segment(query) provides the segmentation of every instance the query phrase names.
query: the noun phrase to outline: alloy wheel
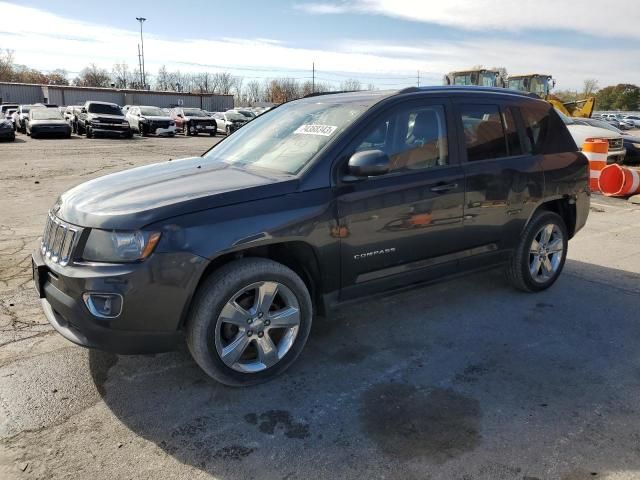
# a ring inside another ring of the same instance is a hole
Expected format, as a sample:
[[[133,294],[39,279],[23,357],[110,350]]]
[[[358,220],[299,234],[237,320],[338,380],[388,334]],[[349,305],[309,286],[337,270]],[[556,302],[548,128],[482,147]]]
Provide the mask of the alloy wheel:
[[[221,360],[229,367],[236,371],[246,373],[254,373],[262,371],[275,365],[287,354],[293,345],[299,330],[301,318],[300,306],[295,294],[286,286],[276,281],[266,281],[251,284],[238,291],[225,305],[219,315],[215,330],[215,348]]]
[[[544,226],[538,231],[534,237],[530,248],[529,257],[529,269],[533,280],[539,283],[545,283],[556,275],[562,261],[564,246],[564,242],[563,233],[557,225],[551,223]]]

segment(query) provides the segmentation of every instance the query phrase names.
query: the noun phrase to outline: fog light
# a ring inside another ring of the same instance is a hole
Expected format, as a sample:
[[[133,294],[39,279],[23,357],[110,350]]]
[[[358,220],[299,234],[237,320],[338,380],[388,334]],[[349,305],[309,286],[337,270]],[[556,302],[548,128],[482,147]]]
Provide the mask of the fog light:
[[[115,318],[119,316],[121,312],[123,303],[123,299],[120,294],[100,293],[83,293],[83,299],[88,309],[94,316],[102,318]]]

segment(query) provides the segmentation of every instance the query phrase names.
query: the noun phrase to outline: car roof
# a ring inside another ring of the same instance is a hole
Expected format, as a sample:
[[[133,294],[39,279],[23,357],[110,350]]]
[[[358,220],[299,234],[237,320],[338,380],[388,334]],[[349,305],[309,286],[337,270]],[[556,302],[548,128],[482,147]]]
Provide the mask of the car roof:
[[[120,106],[117,104],[112,102],[94,101],[89,101],[86,103],[94,104],[111,105]]]

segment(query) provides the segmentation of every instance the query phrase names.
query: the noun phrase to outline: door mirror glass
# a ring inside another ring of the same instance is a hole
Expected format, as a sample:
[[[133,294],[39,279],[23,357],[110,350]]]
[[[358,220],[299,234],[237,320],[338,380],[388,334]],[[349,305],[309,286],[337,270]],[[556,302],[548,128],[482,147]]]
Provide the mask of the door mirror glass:
[[[388,173],[390,166],[390,160],[387,154],[380,150],[366,150],[354,153],[349,160],[348,165],[349,174],[358,177],[378,176]]]

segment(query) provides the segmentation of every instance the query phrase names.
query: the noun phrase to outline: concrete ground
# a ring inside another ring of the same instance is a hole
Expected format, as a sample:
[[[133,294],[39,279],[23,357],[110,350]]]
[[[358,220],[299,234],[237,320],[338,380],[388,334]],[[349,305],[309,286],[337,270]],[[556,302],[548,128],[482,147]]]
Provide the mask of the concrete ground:
[[[0,144],[0,456],[0,479],[69,478],[113,479],[218,478],[223,480],[321,478],[582,480],[640,478],[640,207],[625,201],[594,196],[588,226],[571,242],[565,272],[551,290],[535,295],[513,291],[498,272],[488,272],[347,306],[330,319],[317,318],[307,348],[289,372],[269,384],[247,389],[229,389],[206,378],[185,351],[152,356],[118,356],[76,347],[55,333],[44,318],[30,280],[30,253],[43,229],[46,212],[60,192],[87,179],[133,166],[200,153],[213,143],[209,137],[183,138],[32,140],[20,134],[15,144]]]

